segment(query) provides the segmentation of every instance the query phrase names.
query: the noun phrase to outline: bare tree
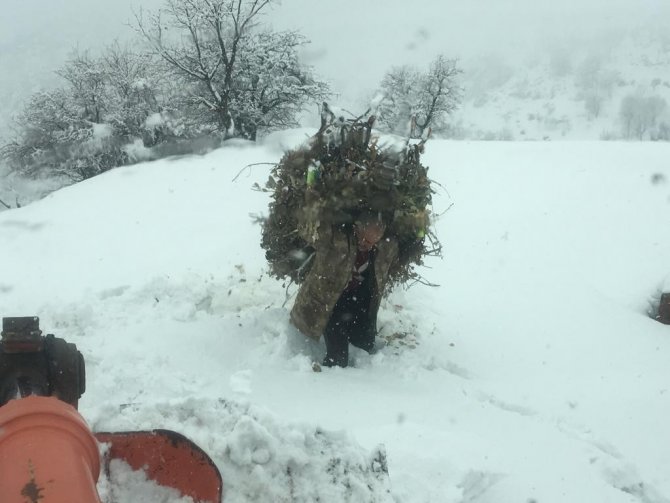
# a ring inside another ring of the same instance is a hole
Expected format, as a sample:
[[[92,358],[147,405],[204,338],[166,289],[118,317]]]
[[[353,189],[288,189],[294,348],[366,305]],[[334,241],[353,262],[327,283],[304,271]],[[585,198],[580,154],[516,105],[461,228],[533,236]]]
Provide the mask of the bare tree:
[[[380,120],[390,131],[419,138],[429,128],[439,128],[446,115],[453,111],[459,104],[461,97],[461,90],[456,80],[461,71],[456,65],[456,60],[448,59],[440,55],[431,64],[427,72],[423,73],[409,66],[397,67],[388,72],[382,81],[381,88],[384,98],[379,108]]]
[[[270,4],[272,0],[166,0],[165,8],[144,18],[141,12],[136,17],[137,29],[157,54],[185,79],[200,86],[206,91],[197,95],[195,99],[216,115],[220,131],[229,136],[234,134],[233,112],[230,107],[233,96],[233,80],[237,69],[240,47],[262,11]]]

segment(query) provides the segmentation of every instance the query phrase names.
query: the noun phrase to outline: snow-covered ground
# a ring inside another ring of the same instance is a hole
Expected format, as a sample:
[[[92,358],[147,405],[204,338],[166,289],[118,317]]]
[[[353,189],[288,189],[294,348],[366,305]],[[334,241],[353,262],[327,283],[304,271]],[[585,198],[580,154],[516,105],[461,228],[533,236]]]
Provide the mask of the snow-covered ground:
[[[278,161],[282,147],[296,144],[304,133],[282,134],[259,146],[240,143],[203,155],[123,167],[55,193],[29,206],[0,213],[0,313],[4,316],[39,315],[43,329],[76,344],[86,357],[88,387],[79,408],[94,430],[174,429],[191,438],[210,454],[223,474],[226,502],[556,502],[670,503],[670,328],[649,319],[650,302],[670,285],[670,225],[670,146],[666,143],[573,142],[429,142],[424,160],[440,187],[434,197],[437,233],[444,246],[444,259],[429,260],[421,273],[440,287],[417,286],[396,292],[381,306],[379,351],[372,356],[354,349],[351,368],[312,372],[310,363],[323,357],[324,344],[307,341],[287,322],[294,289],[268,277],[255,216],[267,213],[268,194],[251,189],[266,180],[270,166],[248,164]],[[101,487],[109,502],[137,503],[146,491],[131,476],[120,476]],[[145,501],[177,501],[150,491]]]

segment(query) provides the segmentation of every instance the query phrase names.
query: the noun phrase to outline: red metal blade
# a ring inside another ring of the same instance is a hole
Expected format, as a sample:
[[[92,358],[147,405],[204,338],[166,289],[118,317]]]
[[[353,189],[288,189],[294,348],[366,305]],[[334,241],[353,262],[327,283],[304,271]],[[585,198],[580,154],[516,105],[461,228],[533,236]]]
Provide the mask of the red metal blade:
[[[98,442],[111,444],[105,460],[105,470],[111,459],[123,460],[135,470],[144,470],[148,478],[156,482],[160,485],[173,488],[201,503],[220,503],[222,499],[222,480],[219,470],[208,455],[194,443],[182,435],[171,430],[151,430],[153,431],[102,433],[95,433]]]

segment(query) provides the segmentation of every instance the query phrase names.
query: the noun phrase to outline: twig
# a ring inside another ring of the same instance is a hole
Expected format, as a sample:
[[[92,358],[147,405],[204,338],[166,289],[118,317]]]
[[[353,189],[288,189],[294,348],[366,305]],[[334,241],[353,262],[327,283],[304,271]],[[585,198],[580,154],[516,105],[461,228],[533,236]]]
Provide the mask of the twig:
[[[251,218],[253,224],[263,224],[264,221],[265,223],[266,218],[261,214],[249,213],[249,217]]]
[[[358,164],[355,162],[345,157],[344,162],[355,167],[356,168],[360,169],[362,171],[367,171],[367,169],[365,166]]]
[[[293,293],[292,295],[289,295],[288,291],[290,287],[293,283],[293,280],[291,279],[288,284],[285,291],[285,299],[282,305],[282,308],[284,308],[289,300],[293,297]]]
[[[299,277],[304,269],[309,265],[316,254],[316,250],[309,255],[297,269],[297,277]],[[282,308],[286,306],[287,302],[292,298],[294,294],[289,295],[288,291],[290,287],[294,282],[292,277],[287,285],[285,295],[285,299],[282,305]]]
[[[236,175],[232,180],[234,182],[236,181],[238,177],[242,174],[243,171],[254,166],[261,165],[272,165],[276,166],[278,164],[276,163],[265,162],[261,162],[259,163],[255,163],[249,164],[243,167]]]
[[[369,107],[364,113],[357,117],[351,112],[345,109],[344,111],[345,111],[354,117],[353,123],[355,124],[361,121],[361,119],[367,115],[371,110]]]
[[[433,283],[432,283],[424,279],[423,277],[419,276],[416,280],[407,287],[408,289],[418,283],[426,286],[433,287],[438,287],[441,285]]]
[[[445,191],[449,198],[451,198],[451,196],[449,192],[443,185],[431,178],[429,178],[429,181],[437,185]]]
[[[437,215],[438,218],[445,214],[448,210],[449,211],[454,205],[453,201],[445,210]]]
[[[7,205],[5,202],[0,199],[0,204],[1,204],[7,208],[8,209],[12,209],[11,206]]]
[[[300,266],[297,270],[297,274],[299,278],[301,274],[304,269],[310,264],[316,253],[316,251],[315,251],[310,254]]]
[[[432,232],[428,232],[427,236],[430,242],[433,247],[433,249],[425,253],[428,255],[429,254],[433,254],[434,252],[434,256],[441,256],[442,245],[436,235]]]
[[[439,257],[441,254],[441,246],[437,247],[435,247],[430,250],[427,250],[423,252],[423,255],[428,256],[435,256]]]

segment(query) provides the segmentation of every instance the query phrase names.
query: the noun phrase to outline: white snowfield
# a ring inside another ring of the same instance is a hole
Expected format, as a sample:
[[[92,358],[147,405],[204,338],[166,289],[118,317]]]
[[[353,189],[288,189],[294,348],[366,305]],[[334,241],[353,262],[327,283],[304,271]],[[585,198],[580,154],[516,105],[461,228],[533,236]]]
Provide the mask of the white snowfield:
[[[304,132],[278,134],[261,146],[237,143],[202,156],[160,161],[118,169],[53,194],[24,208],[0,213],[0,314],[8,316],[40,315],[42,329],[76,343],[87,360],[87,387],[79,408],[94,430],[174,429],[191,438],[210,454],[223,474],[226,503],[257,502],[670,503],[670,329],[648,317],[654,301],[670,286],[670,144],[597,142],[428,142],[424,161],[438,185],[434,198],[435,226],[445,258],[428,260],[421,274],[439,287],[420,285],[395,291],[380,309],[380,347],[374,356],[352,348],[352,367],[312,372],[310,363],[323,357],[324,345],[306,340],[287,321],[295,289],[269,277],[254,216],[266,214],[269,195],[251,188],[266,181],[271,166],[247,164],[279,161],[282,145],[296,145]],[[185,501],[172,492],[147,489],[139,477],[123,474],[100,483],[107,502],[123,503]]]

